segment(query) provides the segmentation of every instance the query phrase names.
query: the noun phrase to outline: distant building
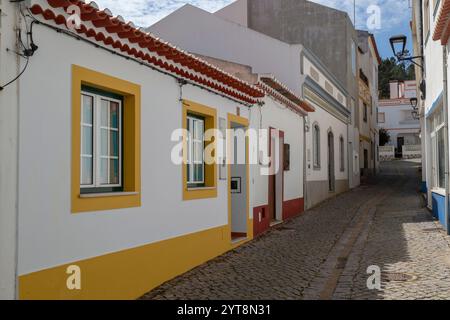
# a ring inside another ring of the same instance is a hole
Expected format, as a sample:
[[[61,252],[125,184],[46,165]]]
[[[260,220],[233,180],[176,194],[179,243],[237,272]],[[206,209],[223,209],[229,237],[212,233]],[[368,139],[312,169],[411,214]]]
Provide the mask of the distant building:
[[[345,89],[346,95],[346,107],[354,114],[353,121],[349,124],[348,147],[349,167],[350,171],[349,180],[350,189],[360,185],[360,159],[364,159],[360,152],[360,148],[358,128],[361,109],[358,106],[359,93],[358,88],[358,32],[354,27],[350,18],[346,12],[332,8],[313,2],[305,0],[237,0],[214,14],[284,42],[293,45],[301,44],[316,56]],[[375,144],[373,140],[368,143]]]
[[[366,31],[358,30],[358,81],[359,95],[357,112],[355,112],[355,132],[359,133],[359,137],[355,137],[355,141],[359,141],[359,166],[362,176],[366,176],[377,172],[379,163],[378,154],[378,140],[379,136],[377,123],[378,97],[378,67],[381,63],[381,59],[377,47],[375,40],[373,35]]]
[[[390,81],[390,99],[384,99],[379,101],[378,120],[379,127],[387,130],[391,138],[389,145],[395,146],[397,155],[401,155],[403,150],[403,146],[408,145],[421,145],[420,132],[420,121],[414,118],[412,112],[413,111],[410,99],[417,97],[416,83],[415,79],[410,81]]]

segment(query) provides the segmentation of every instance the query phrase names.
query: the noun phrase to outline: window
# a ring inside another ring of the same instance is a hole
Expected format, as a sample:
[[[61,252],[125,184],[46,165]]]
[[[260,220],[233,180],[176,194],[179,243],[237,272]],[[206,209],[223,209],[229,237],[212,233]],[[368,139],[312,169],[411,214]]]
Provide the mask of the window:
[[[316,169],[320,168],[320,129],[318,125],[319,124],[315,124],[313,128],[313,164]]]
[[[315,68],[311,66],[310,69],[310,74],[313,79],[317,82],[321,81],[320,80],[320,77],[319,73]]]
[[[343,172],[345,171],[345,149],[344,138],[341,136],[339,140],[340,146],[339,144],[340,156],[340,171]]]
[[[78,66],[72,64],[72,120],[71,199],[71,213],[102,211],[126,208],[137,207],[141,206],[140,183],[140,93],[141,89],[139,85],[114,77]]]
[[[330,95],[334,95],[334,90],[331,84],[327,81],[325,81],[325,88]]]
[[[445,187],[445,145],[444,128],[443,107],[441,106],[434,113],[430,118],[429,123],[430,132],[431,140],[431,157],[432,187],[444,189]]]
[[[183,172],[182,176],[183,190],[183,200],[187,201],[200,199],[213,198],[217,197],[217,181],[216,139],[208,133],[217,128],[216,123],[217,113],[215,109],[191,101],[183,100],[183,127],[185,130],[185,135],[183,139]]]
[[[200,187],[204,186],[204,168],[205,170],[204,161],[204,119],[202,118],[193,116],[188,114],[187,121],[187,129],[188,133],[187,140],[187,181],[189,187]]]
[[[84,86],[81,95],[81,150],[80,183],[81,193],[97,193],[106,192],[123,191],[122,184],[122,106],[123,97]]]
[[[363,121],[366,122],[367,122],[368,118],[368,107],[366,103],[363,103]]]
[[[378,113],[378,123],[385,123],[385,113]]]

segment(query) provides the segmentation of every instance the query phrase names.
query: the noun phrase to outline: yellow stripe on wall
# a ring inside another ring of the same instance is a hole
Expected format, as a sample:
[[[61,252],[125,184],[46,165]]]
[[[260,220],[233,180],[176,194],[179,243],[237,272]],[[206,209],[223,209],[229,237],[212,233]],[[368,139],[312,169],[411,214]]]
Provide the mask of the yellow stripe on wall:
[[[19,281],[19,299],[115,299],[135,299],[167,281],[230,250],[232,246],[226,234],[229,226],[223,226],[135,248],[76,262],[20,276]],[[66,283],[69,276],[66,272],[69,265],[78,265],[81,270],[81,290],[68,290]]]

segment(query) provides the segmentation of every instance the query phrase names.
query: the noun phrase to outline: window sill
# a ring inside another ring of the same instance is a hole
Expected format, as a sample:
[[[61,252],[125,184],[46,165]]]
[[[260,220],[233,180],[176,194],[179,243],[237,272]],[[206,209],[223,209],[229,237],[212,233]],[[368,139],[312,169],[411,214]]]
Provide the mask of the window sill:
[[[185,190],[190,191],[195,191],[210,190],[215,190],[218,188],[214,187],[193,187],[189,188],[189,187]]]
[[[110,193],[100,193],[84,194],[80,194],[79,197],[82,198],[95,198],[112,197],[116,197],[131,196],[140,194],[137,192],[112,192]]]
[[[435,189],[431,189],[431,193],[436,193],[434,194],[440,195],[445,197],[445,189],[439,188],[433,188]]]
[[[215,187],[209,187],[189,188],[185,187],[183,194],[183,201],[196,200],[212,198],[216,198],[218,193],[216,185]]]

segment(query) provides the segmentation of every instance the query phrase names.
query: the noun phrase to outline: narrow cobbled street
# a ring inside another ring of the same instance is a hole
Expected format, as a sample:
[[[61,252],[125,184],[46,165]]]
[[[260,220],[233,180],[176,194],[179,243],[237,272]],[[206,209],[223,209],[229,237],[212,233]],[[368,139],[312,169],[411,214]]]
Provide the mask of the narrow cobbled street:
[[[147,294],[142,299],[317,299],[450,299],[450,239],[425,207],[425,202],[418,192],[420,162],[412,160],[387,162],[382,164],[380,173],[377,178],[367,182],[359,188],[334,198],[269,232],[250,243],[215,259],[167,283]],[[381,290],[367,288],[368,270],[372,265],[381,269]]]

